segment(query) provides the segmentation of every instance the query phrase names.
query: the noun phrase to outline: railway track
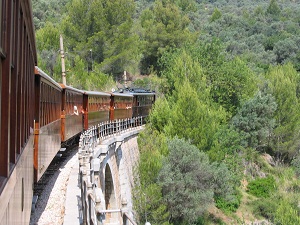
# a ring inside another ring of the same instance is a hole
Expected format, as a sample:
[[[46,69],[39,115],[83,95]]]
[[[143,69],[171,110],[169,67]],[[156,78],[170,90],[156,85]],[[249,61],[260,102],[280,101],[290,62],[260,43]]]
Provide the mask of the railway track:
[[[64,166],[73,155],[77,153],[78,147],[78,142],[76,143],[72,143],[74,144],[68,147],[67,147],[65,151],[59,151],[55,158],[53,159],[48,168],[43,175],[39,181],[34,186],[34,190],[33,195],[36,200],[36,201],[32,203],[35,204],[37,200],[38,196],[40,196],[43,192],[51,179],[55,177],[53,176],[58,176],[57,171],[59,171],[59,169],[64,167]]]

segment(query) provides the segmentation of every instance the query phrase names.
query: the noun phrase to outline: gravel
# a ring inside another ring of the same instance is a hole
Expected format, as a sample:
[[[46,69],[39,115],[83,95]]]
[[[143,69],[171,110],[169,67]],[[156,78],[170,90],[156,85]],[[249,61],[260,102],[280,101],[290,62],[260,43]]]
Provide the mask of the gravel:
[[[67,157],[60,165],[57,171],[54,173],[46,184],[41,194],[38,198],[35,209],[31,214],[30,225],[59,225],[63,224],[64,220],[65,208],[66,192],[70,173],[75,163],[78,163],[77,148],[69,151],[71,151]]]

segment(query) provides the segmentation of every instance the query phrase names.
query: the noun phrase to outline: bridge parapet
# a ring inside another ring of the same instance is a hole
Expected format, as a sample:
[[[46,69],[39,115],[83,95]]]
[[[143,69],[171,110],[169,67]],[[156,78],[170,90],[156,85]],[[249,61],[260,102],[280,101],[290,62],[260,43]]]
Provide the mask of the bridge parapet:
[[[123,120],[119,120],[102,123],[89,129],[82,134],[80,138],[78,154],[79,162],[79,173],[81,192],[81,198],[83,214],[83,224],[135,224],[133,217],[133,213],[131,195],[131,190],[133,183],[133,167],[138,158],[138,150],[136,140],[136,136],[143,128],[143,117],[137,117]]]

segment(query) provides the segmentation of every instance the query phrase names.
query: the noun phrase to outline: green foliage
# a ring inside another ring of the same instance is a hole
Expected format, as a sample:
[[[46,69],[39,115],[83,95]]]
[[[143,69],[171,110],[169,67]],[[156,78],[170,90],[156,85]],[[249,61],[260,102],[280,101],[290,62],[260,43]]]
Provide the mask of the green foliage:
[[[220,11],[216,8],[215,8],[210,20],[212,22],[213,22],[221,18],[222,15]]]
[[[81,58],[78,56],[74,56],[76,57],[72,61],[66,60],[66,68],[72,68],[67,70],[66,76],[67,76],[67,84],[76,88],[87,90],[91,90],[100,91],[98,90],[107,91],[111,91],[111,86],[112,88],[115,84],[115,83],[110,75],[109,77],[108,75],[101,72],[100,66],[96,63],[93,64],[93,71],[90,71],[85,68],[85,61]]]
[[[193,45],[188,48],[193,58],[201,65],[202,73],[205,77],[207,84],[209,87],[210,94],[214,101],[222,105],[230,114],[234,115],[237,109],[245,99],[247,99],[252,96],[256,88],[257,79],[254,74],[249,68],[244,61],[238,58],[235,58],[231,60],[227,60],[222,52],[223,48],[222,43],[215,39],[210,42],[200,43],[196,46]]]
[[[241,144],[243,139],[240,135],[234,128],[233,126],[225,125],[224,125],[215,133],[214,137],[213,144],[209,152],[209,153],[211,160],[216,161],[224,161],[228,155],[234,155],[240,151],[243,148]]]
[[[137,66],[135,61],[139,59],[139,39],[137,35],[132,32],[133,24],[132,18],[135,7],[133,0],[119,0],[115,1],[103,0],[98,0],[94,1],[88,0],[73,0],[67,5],[68,13],[62,24],[65,35],[68,37],[68,43],[67,47],[72,51],[76,51],[81,57],[87,60],[90,60],[90,48],[93,52],[93,56],[92,60],[100,65],[103,72],[110,73],[117,75],[121,73],[128,68],[132,69]]]
[[[213,169],[214,173],[213,180],[212,179],[214,190],[214,198],[216,206],[224,211],[231,212],[235,212],[238,208],[240,204],[241,199],[241,195],[238,190],[233,188],[239,186],[239,180],[235,179],[237,178],[227,167],[225,163],[212,163],[211,165]]]
[[[167,127],[165,127],[165,131],[167,135],[173,137],[177,136],[184,139],[189,140],[200,149],[206,151],[209,149],[212,143],[214,134],[218,129],[220,125],[225,119],[225,113],[223,109],[205,102],[205,99],[200,99],[197,93],[186,80],[183,84],[176,89],[176,95],[173,100],[171,109],[172,113]]]
[[[47,50],[49,51],[55,49],[58,51],[60,48],[59,44],[60,32],[58,28],[56,26],[49,22],[46,22],[46,23],[43,28],[39,29],[36,33],[36,41],[37,49],[40,50]]]
[[[135,1],[131,0],[119,0],[115,1],[101,0],[53,0],[49,1],[43,0],[32,0],[34,19],[37,30],[45,26],[46,22],[50,22],[64,31],[65,45],[69,52],[73,51],[86,61],[89,61],[89,49],[93,49],[93,55],[94,61],[101,64],[103,72],[110,73],[117,75],[125,69],[133,73],[139,73],[139,69],[143,70],[143,73],[159,69],[156,63],[165,50],[182,46],[187,42],[194,42],[200,32],[199,40],[204,42],[216,38],[220,39],[228,53],[233,56],[239,56],[257,72],[261,72],[267,68],[269,64],[274,64],[278,62],[293,62],[299,70],[300,58],[298,54],[300,48],[298,39],[299,35],[299,8],[297,2],[291,1],[282,2],[273,0],[256,1],[254,5],[250,0],[237,1],[204,1],[182,0],[166,0],[162,1],[146,0]]]
[[[164,162],[158,178],[159,182],[162,186],[164,198],[167,202],[172,220],[177,221],[187,221],[191,224],[206,211],[207,207],[213,202],[213,189],[210,181],[213,175],[213,171],[209,164],[208,157],[194,146],[183,140],[175,138],[169,142],[168,146],[170,153]]]
[[[233,60],[228,62],[223,64],[223,65],[220,69],[220,74],[214,74],[213,80],[212,95],[216,102],[218,102],[228,111],[234,114],[243,101],[253,94],[256,88],[255,83],[257,83],[255,77],[253,73],[245,63],[240,58],[236,58]]]
[[[171,48],[177,48],[183,45],[184,43],[193,39],[193,34],[187,29],[189,24],[189,18],[185,15],[181,13],[177,5],[168,0],[161,1],[157,0],[154,4],[153,8],[147,9],[143,12],[141,16],[142,38],[144,41],[144,47],[142,63],[142,72],[150,73],[148,72],[152,65],[156,71],[157,68],[158,70],[157,61],[164,52]]]
[[[33,14],[34,25],[36,29],[37,30],[45,26],[46,23],[49,22],[54,24],[58,24],[60,22],[61,18],[61,14],[64,12],[65,8],[65,4],[71,0],[50,0],[52,1],[46,0],[32,0]]]
[[[276,189],[276,184],[275,180],[272,176],[268,176],[265,178],[259,178],[250,182],[249,183],[247,187],[247,192],[258,197],[263,197],[265,198],[270,196]]]
[[[290,1],[279,1],[273,0],[257,1],[256,2],[244,0],[242,1],[226,1],[216,3],[210,2],[200,6],[199,9],[201,16],[194,16],[192,20],[194,27],[201,31],[201,40],[211,40],[217,37],[223,42],[226,50],[233,57],[238,56],[241,58],[247,58],[247,65],[252,67],[258,74],[267,69],[268,65],[280,63],[291,62],[298,65],[300,59],[296,57],[295,48],[298,53],[300,46],[296,40],[298,35],[299,29],[294,29],[299,26],[298,22],[299,14],[299,6],[296,2]],[[217,7],[222,13],[221,17],[211,22],[213,10]],[[293,41],[296,44],[292,45]]]
[[[300,179],[300,154],[298,154],[292,161],[292,163],[291,163],[294,168],[296,174]]]
[[[174,2],[183,12],[188,13],[192,12],[197,11],[196,2],[193,0],[172,0],[172,2]]]
[[[281,11],[277,3],[277,0],[270,0],[270,3],[267,9],[266,13],[277,16],[279,15]]]
[[[147,185],[155,182],[158,174],[162,166],[162,157],[168,154],[168,152],[165,134],[158,133],[156,130],[151,129],[147,129],[142,133],[140,135],[138,141],[140,148],[141,155],[140,156],[140,162],[138,170],[139,170],[140,181],[142,186],[147,186]]]
[[[137,173],[135,179],[135,188],[133,192],[133,196],[134,206],[137,213],[138,224],[142,224],[146,222],[145,213],[146,211],[147,215],[147,219],[153,224],[159,225],[161,224],[168,225],[169,215],[168,209],[166,205],[162,196],[162,191],[160,186],[156,182],[158,174],[162,166],[162,160],[164,156],[168,154],[168,151],[166,141],[166,137],[162,134],[158,133],[157,131],[153,130],[149,127],[139,134],[138,142],[140,151],[140,160],[137,169]]]
[[[274,220],[275,224],[281,224],[279,225],[290,224],[300,224],[300,212],[299,207],[293,205],[288,201],[285,199],[281,199],[278,204],[277,210],[276,210],[275,214],[275,218]]]
[[[254,98],[247,101],[238,112],[236,116],[233,118],[232,123],[239,132],[241,136],[244,140],[244,147],[249,147],[257,149],[262,149],[268,147],[273,131],[275,125],[274,114],[276,110],[277,106],[274,97],[270,94],[267,93],[267,89],[259,92],[254,96]]]
[[[275,134],[273,139],[272,148],[276,154],[277,158],[282,160],[286,157],[290,157],[294,155],[297,148],[297,143],[298,132],[294,132],[299,128],[299,104],[297,95],[299,76],[296,71],[291,64],[281,66],[271,67],[265,77],[269,80],[269,86],[271,90],[272,94],[275,98],[277,105],[277,110],[275,113],[276,125],[274,132]]]
[[[36,43],[38,51],[38,63],[39,67],[52,77],[56,78],[57,76],[61,74],[61,70],[57,72],[60,74],[55,74],[56,70],[55,68],[59,65],[60,65],[59,44],[59,38],[60,33],[58,28],[48,21],[44,26],[43,28],[39,29],[36,33]]]
[[[161,187],[155,183],[153,183],[146,186],[140,186],[136,185],[134,189],[133,199],[135,204],[134,203],[134,208],[137,213],[138,213],[137,220],[138,224],[144,224],[146,220],[151,221],[151,224],[156,225],[169,225],[170,223],[168,222],[169,218],[169,213],[167,209],[167,207],[163,200],[162,194]]]
[[[285,38],[287,39],[277,41],[274,45],[274,46],[273,50],[277,57],[277,59],[276,61],[280,64],[285,62],[290,59],[293,60],[299,50],[296,43],[297,40],[295,40],[292,38]]]
[[[216,134],[214,138],[213,146],[208,152],[210,159],[216,162],[220,162],[228,168],[228,172],[223,174],[220,173],[220,181],[224,178],[230,178],[226,180],[231,184],[234,189],[223,192],[227,194],[225,198],[224,195],[216,195],[215,200],[216,206],[223,211],[232,212],[236,211],[240,204],[241,198],[241,194],[237,190],[240,185],[240,181],[243,176],[243,170],[244,166],[242,161],[244,160],[241,156],[240,152],[243,148],[241,145],[242,141],[239,133],[235,131],[233,127],[223,126]],[[219,189],[223,191],[222,187]]]
[[[194,224],[200,216],[204,215],[204,213],[209,205],[213,203],[213,195],[221,197],[227,200],[231,198],[233,193],[232,191],[231,176],[227,168],[224,164],[210,164],[208,157],[205,153],[201,152],[194,146],[182,139],[175,138],[168,143],[169,154],[167,158],[165,159],[161,170],[158,177],[158,180],[162,188],[164,198],[168,205],[170,212],[171,220],[182,223]]]
[[[115,87],[115,83],[112,77],[102,72],[101,73],[100,65],[99,68],[97,64],[95,64],[95,69],[92,71],[87,73],[87,77],[80,76],[82,87],[83,89],[87,90],[100,91],[98,90],[105,91],[111,91],[111,87]]]
[[[271,221],[275,220],[274,219],[277,206],[275,199],[269,198],[263,198],[256,200],[252,203],[253,211],[256,216],[261,216]]]
[[[160,73],[162,77],[166,79],[168,87],[164,91],[166,94],[171,95],[173,94],[176,95],[176,91],[174,92],[175,88],[179,88],[182,84],[184,80],[187,80],[198,93],[204,97],[205,95],[208,96],[208,90],[206,87],[206,79],[203,73],[201,66],[197,60],[193,59],[191,54],[190,54],[189,50],[183,49],[175,49],[164,53],[162,57],[159,60],[160,65],[163,69]]]
[[[159,97],[161,93],[165,86],[165,81],[159,77],[155,75],[150,75],[148,76],[144,76],[140,79],[135,79],[132,85],[134,87],[145,88],[143,89],[154,91],[156,92],[157,97]]]
[[[212,83],[213,81],[220,71],[223,64],[226,61],[223,53],[224,49],[223,43],[218,39],[214,37],[211,41],[197,42],[196,45],[192,45],[188,48],[192,55],[192,58],[197,60],[201,66],[203,70],[203,74],[207,75],[208,82]]]
[[[224,225],[227,224],[223,222],[221,218],[215,217],[214,215],[210,214],[209,215],[208,213],[203,216],[199,217],[197,220],[196,225],[204,225],[213,224],[220,225]]]
[[[157,130],[157,131],[162,132],[167,125],[168,125],[169,119],[172,113],[169,105],[167,100],[164,98],[158,98],[155,103],[152,109],[152,111],[149,117],[149,121],[150,121],[152,127]]]
[[[299,218],[300,213],[298,205],[298,196],[297,194],[291,195],[287,193],[286,193],[282,195],[277,192],[276,195],[273,196],[269,198],[262,198],[258,199],[251,203],[251,206],[255,215],[258,216],[262,216],[267,219],[271,222],[275,224],[298,224],[300,220],[300,216]],[[285,185],[285,181],[281,184]]]
[[[239,208],[241,201],[241,197],[242,197],[239,193],[233,200],[229,201],[228,200],[221,197],[216,197],[215,200],[216,207],[220,209],[225,212],[237,212],[235,211]]]

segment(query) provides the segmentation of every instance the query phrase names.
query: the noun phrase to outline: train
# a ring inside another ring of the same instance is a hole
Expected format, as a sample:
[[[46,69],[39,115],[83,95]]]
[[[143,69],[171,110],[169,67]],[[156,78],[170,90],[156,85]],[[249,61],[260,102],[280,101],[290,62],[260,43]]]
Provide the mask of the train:
[[[82,90],[58,83],[49,76],[38,67],[31,3],[31,0],[2,0],[0,4],[0,27],[1,31],[0,42],[0,54],[1,58],[0,69],[0,141],[0,224],[18,225],[23,224],[29,224],[32,202],[34,184],[39,181],[58,152],[83,131],[102,122],[113,120],[117,120],[139,116],[143,118],[147,117],[156,98],[155,92],[138,89],[126,89],[113,92],[90,91]]]
[[[141,117],[145,120],[155,100],[155,92],[138,89],[123,89],[112,92],[104,92],[80,90],[66,85],[60,84],[55,81],[39,68],[35,66],[35,95],[34,146],[34,176],[35,182],[38,182],[54,157],[61,148],[61,145],[67,146],[69,141],[73,141],[81,132],[91,127],[106,121],[118,120],[136,117]]]

